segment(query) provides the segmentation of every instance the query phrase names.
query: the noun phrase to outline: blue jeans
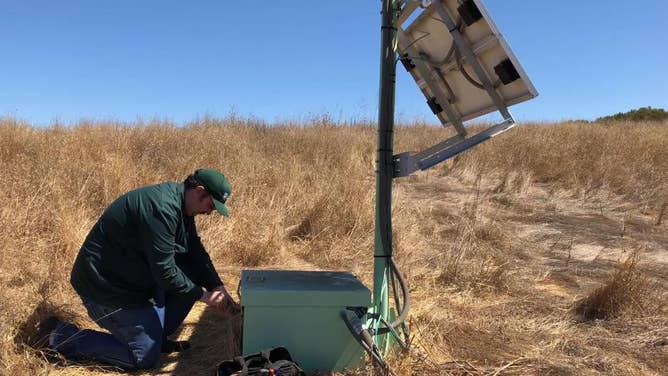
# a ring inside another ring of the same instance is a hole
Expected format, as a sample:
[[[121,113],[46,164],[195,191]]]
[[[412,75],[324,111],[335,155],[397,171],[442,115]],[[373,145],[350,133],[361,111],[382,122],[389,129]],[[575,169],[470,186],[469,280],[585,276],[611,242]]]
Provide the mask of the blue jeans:
[[[101,327],[109,331],[109,333],[86,329],[82,330],[70,323],[60,323],[50,337],[51,346],[68,359],[75,360],[92,360],[119,367],[126,370],[147,369],[155,367],[159,361],[162,342],[180,326],[195,302],[175,295],[163,294],[158,300],[160,306],[127,309],[107,307],[96,303],[86,298],[82,299],[90,317]],[[161,308],[164,318],[159,314]]]

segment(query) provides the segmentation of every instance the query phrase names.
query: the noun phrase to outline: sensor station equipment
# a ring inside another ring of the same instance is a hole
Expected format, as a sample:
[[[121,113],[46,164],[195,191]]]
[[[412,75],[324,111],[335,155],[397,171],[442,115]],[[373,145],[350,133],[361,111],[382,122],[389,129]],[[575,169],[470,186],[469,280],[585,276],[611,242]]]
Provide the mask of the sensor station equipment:
[[[391,205],[392,180],[409,175],[417,170],[425,170],[512,128],[516,124],[507,107],[536,97],[537,92],[507,43],[496,27],[481,0],[382,0],[380,72],[376,185],[373,296],[369,306],[364,287],[351,275],[322,280],[327,274],[283,271],[278,274],[265,275],[260,271],[243,271],[241,285],[241,303],[244,308],[243,353],[256,352],[268,347],[285,346],[292,352],[295,359],[306,365],[306,371],[328,369],[337,370],[356,367],[361,361],[361,350],[366,351],[375,364],[392,373],[383,358],[393,343],[407,347],[408,329],[404,322],[409,309],[408,289],[393,259]],[[400,62],[415,81],[425,97],[427,104],[445,127],[454,127],[455,135],[424,150],[393,154],[396,66]],[[463,123],[492,112],[499,112],[503,121],[472,134]],[[286,297],[277,309],[267,294],[265,300],[256,298],[271,290]],[[320,345],[329,338],[314,335],[315,327],[324,333],[337,333],[335,344]],[[290,329],[277,336],[268,329],[281,326]],[[318,324],[312,320],[314,315],[322,317]],[[345,286],[340,284],[341,278],[348,279]],[[394,309],[390,305],[390,292],[394,301]],[[252,329],[258,327],[267,328],[260,331]],[[271,278],[281,280],[271,284]],[[339,338],[343,330],[345,337]]]

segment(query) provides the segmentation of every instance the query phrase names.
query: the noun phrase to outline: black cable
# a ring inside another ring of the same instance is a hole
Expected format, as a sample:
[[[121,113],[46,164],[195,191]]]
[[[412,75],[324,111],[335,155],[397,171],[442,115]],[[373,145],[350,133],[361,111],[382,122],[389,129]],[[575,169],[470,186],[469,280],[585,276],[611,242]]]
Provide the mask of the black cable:
[[[368,353],[371,358],[372,362],[375,362],[377,366],[381,368],[391,375],[396,376],[396,375],[389,366],[384,360],[378,350],[377,346],[373,343],[373,339],[367,330],[363,330],[358,334],[353,325],[349,320],[344,309],[340,314],[345,324],[353,336],[358,342],[364,350]]]
[[[461,60],[461,56],[458,50],[454,53],[456,54],[456,59],[458,67],[462,73],[465,78],[473,85],[478,88],[482,90],[486,90],[484,86],[473,79],[464,68],[462,63]]]
[[[392,276],[390,280],[395,304],[397,311],[401,311],[401,304],[396,287],[396,278],[393,273]]]
[[[398,269],[392,258],[389,258],[388,260],[390,264],[392,272],[395,274],[399,282],[402,292],[403,298],[404,296],[403,308],[400,314],[390,325],[392,328],[396,328],[404,322],[408,314],[410,307],[410,300],[407,286],[406,282],[401,274]]]
[[[394,274],[391,279],[391,284],[393,292],[393,294],[395,302],[395,307],[397,308],[397,312],[402,310],[401,306],[401,302],[399,298],[398,292],[396,288],[396,277]],[[407,349],[409,345],[408,346],[409,340],[409,336],[407,328],[405,324],[405,322],[404,321],[401,325],[401,329],[404,336],[405,342],[406,343],[402,343],[402,348]]]
[[[440,62],[432,62],[440,65],[449,59],[451,54],[454,50],[456,62],[459,69],[462,73],[466,80],[470,82],[474,86],[482,90],[487,90],[484,86],[473,79],[464,68],[461,59],[461,55],[459,51],[455,46],[454,37],[449,51],[445,58]],[[456,27],[452,30],[456,30],[462,33],[462,29],[463,25],[461,18],[456,19]],[[434,17],[430,17],[433,19],[445,24],[445,23],[442,19]]]
[[[447,54],[446,55],[442,60],[438,61],[430,61],[434,67],[439,66],[450,60],[451,56],[455,52],[456,48],[455,44],[453,39],[453,41]]]
[[[420,41],[420,40],[425,38],[429,36],[431,33],[420,30],[416,30],[416,32],[418,32],[422,33],[422,35],[410,43],[401,51],[399,51],[399,55],[405,54],[404,53],[404,51],[408,50],[410,47]]]
[[[394,261],[391,257],[389,260],[391,268],[391,273],[390,280],[397,312],[400,312],[399,316],[390,324],[384,323],[390,327],[384,330],[379,329],[379,332],[393,332],[402,348],[407,349],[408,345],[409,337],[405,322],[407,316],[410,308],[410,300],[407,285],[401,273],[394,262]],[[401,303],[395,281],[398,280],[400,286],[403,299],[403,304]],[[404,342],[400,339],[396,330],[400,325],[404,336]]]

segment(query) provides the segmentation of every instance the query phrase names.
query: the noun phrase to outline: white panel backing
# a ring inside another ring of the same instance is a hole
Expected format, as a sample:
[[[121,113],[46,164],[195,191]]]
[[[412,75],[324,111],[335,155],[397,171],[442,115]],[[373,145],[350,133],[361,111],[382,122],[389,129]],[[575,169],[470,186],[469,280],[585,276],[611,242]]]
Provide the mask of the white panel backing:
[[[506,107],[537,97],[537,92],[516,57],[490,17],[488,12],[480,0],[434,0],[425,8],[405,7],[406,12],[422,12],[403,28],[399,27],[397,46],[399,55],[427,99],[432,101],[432,109],[444,125],[454,125],[462,136],[466,133],[462,127],[462,122],[475,118],[494,111],[500,111],[504,117],[509,117]],[[473,52],[477,62],[470,62],[467,58],[466,49]],[[466,2],[470,11],[473,7],[473,20],[461,14],[467,11]],[[402,20],[410,19],[408,14],[402,14]],[[480,77],[481,69],[487,77]],[[506,83],[501,82],[505,72]]]

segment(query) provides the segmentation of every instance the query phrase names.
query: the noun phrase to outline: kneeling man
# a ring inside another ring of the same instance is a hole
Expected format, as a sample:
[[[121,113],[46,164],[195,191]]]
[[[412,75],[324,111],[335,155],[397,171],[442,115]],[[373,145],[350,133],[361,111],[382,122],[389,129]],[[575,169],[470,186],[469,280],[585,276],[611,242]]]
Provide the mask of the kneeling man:
[[[189,346],[187,342],[177,342],[167,339],[182,323],[196,301],[201,301],[212,307],[223,308],[232,311],[238,310],[238,305],[226,290],[197,234],[194,216],[215,211],[228,217],[228,210],[225,204],[231,192],[230,184],[223,174],[213,169],[199,169],[182,183],[168,182],[136,189],[121,196],[109,205],[87,236],[74,263],[71,278],[72,285],[81,298],[91,318],[110,333],[91,330],[81,330],[74,325],[50,318],[41,324],[41,330],[48,335],[48,345],[71,360],[93,360],[130,370],[151,368],[157,365],[161,352],[181,351]]]

